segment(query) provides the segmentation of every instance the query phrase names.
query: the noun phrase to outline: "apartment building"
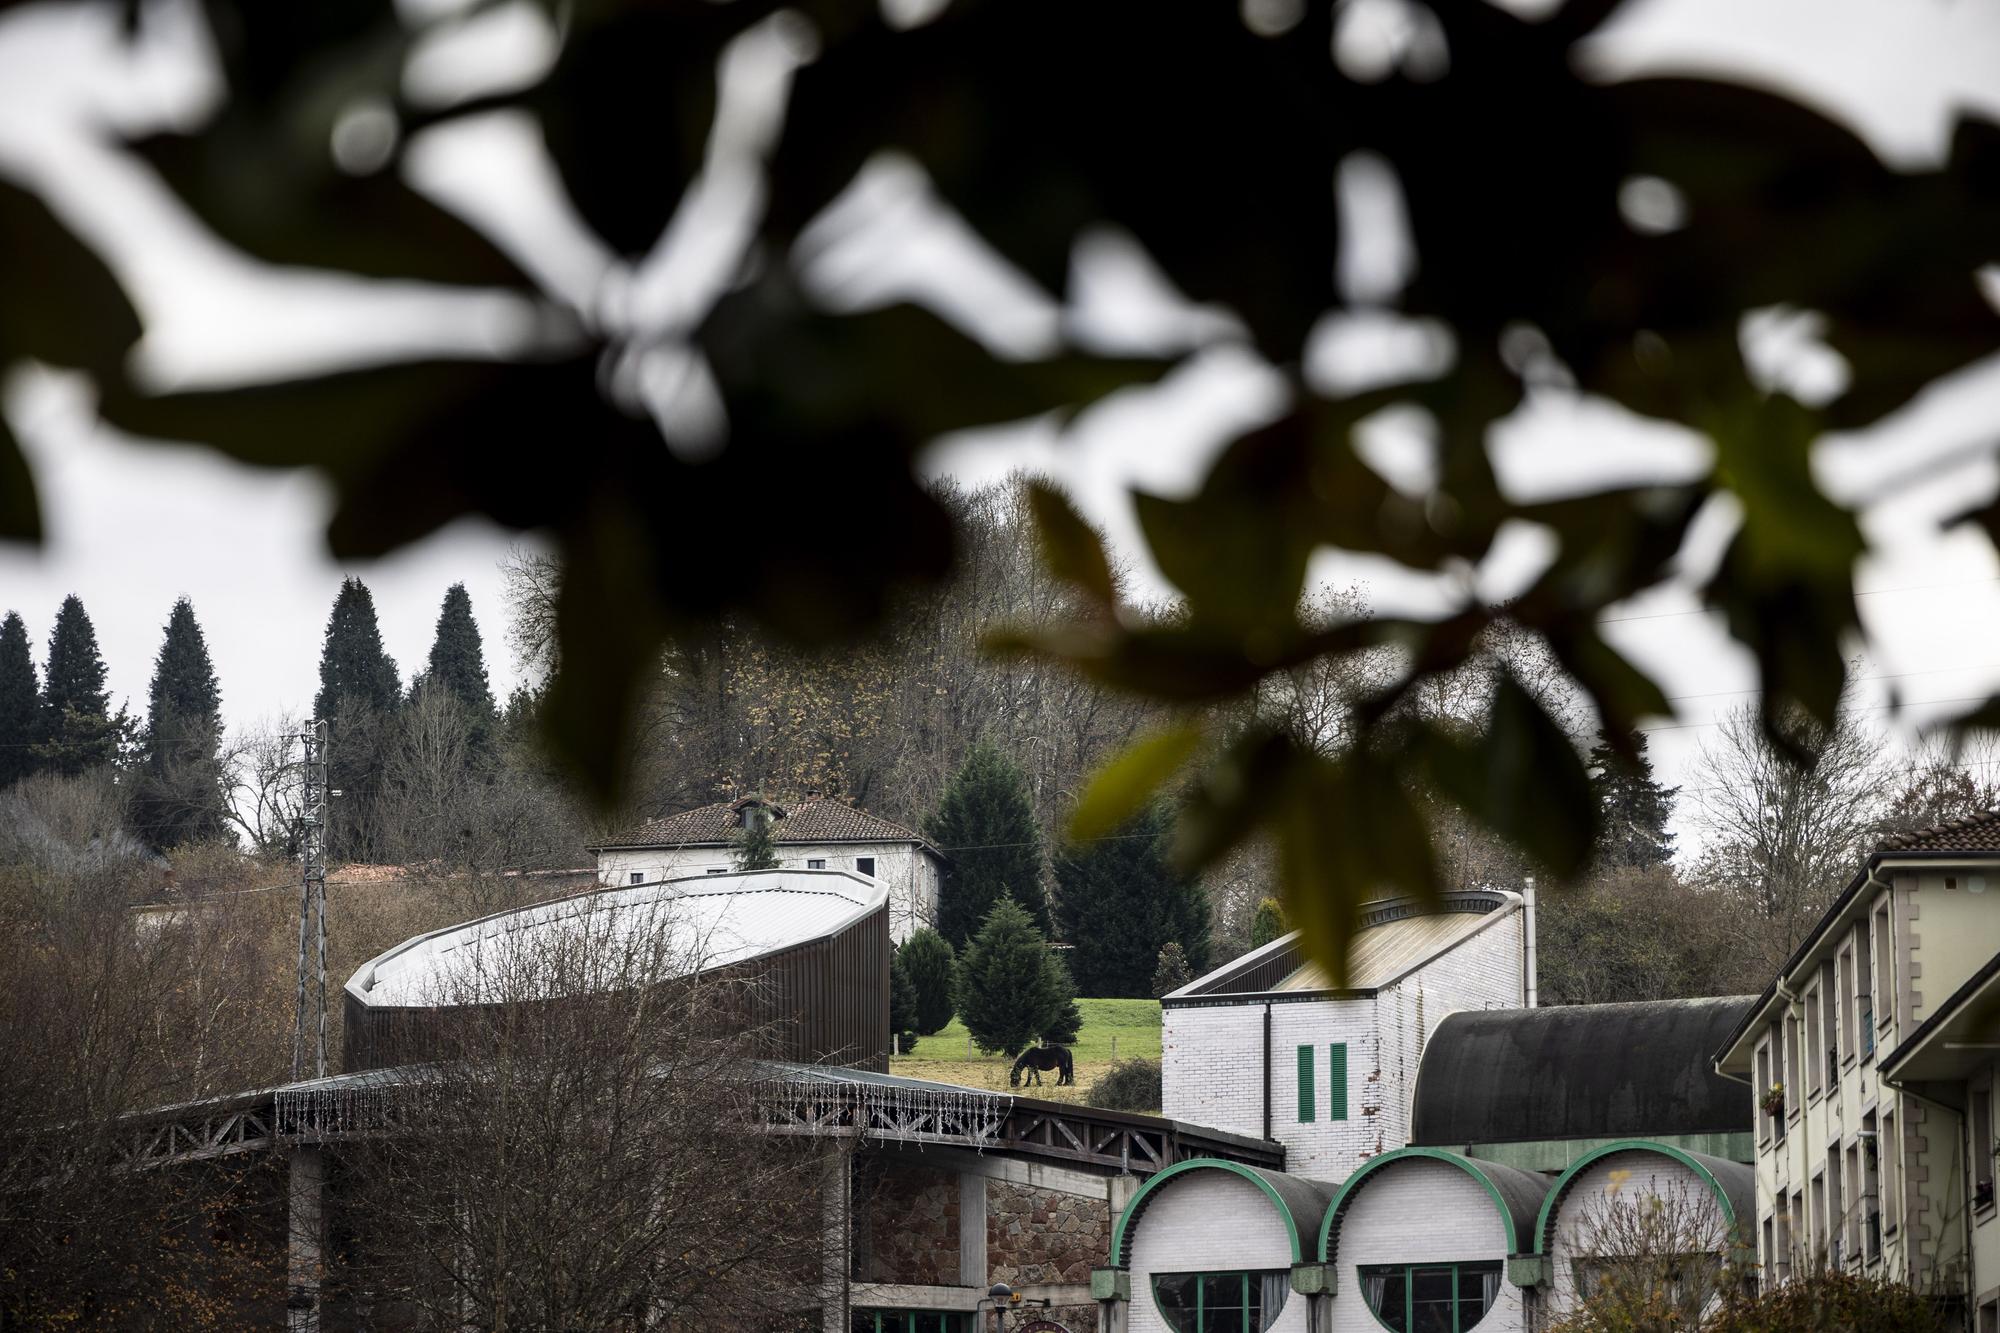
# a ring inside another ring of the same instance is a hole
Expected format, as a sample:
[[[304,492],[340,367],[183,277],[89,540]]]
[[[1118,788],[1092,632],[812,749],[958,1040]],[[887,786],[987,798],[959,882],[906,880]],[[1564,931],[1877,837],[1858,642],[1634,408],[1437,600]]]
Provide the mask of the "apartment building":
[[[1783,1282],[1807,1270],[1840,1269],[1901,1280],[1964,1312],[1966,1324],[1982,1333],[2000,1328],[2000,1225],[1995,1220],[1993,1082],[2000,1030],[2000,811],[1889,839],[1865,863],[1717,1053],[1717,1072],[1742,1081],[1754,1105],[1758,1251],[1766,1281]]]

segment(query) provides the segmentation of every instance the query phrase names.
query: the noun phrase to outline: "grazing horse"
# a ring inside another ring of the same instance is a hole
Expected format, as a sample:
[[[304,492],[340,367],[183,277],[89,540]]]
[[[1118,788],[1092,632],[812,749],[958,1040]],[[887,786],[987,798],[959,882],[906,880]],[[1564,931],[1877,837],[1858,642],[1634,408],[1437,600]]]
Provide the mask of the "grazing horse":
[[[1028,1073],[1033,1084],[1041,1085],[1041,1071],[1058,1070],[1057,1086],[1074,1084],[1074,1070],[1072,1057],[1068,1048],[1039,1046],[1024,1051],[1010,1069],[1010,1086],[1021,1086],[1024,1068]]]

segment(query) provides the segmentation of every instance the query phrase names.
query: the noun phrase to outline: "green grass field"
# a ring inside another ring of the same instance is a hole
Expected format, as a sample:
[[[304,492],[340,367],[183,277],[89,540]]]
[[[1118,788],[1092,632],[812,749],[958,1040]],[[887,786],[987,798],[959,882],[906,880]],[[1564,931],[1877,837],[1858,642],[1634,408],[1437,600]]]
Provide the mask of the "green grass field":
[[[1077,1072],[1074,1087],[1056,1087],[1053,1073],[1046,1074],[1042,1087],[1026,1086],[1026,1094],[1052,1100],[1079,1101],[1092,1082],[1112,1065],[1116,1061],[1139,1057],[1158,1060],[1161,1052],[1161,1019],[1158,1001],[1145,999],[1079,999],[1083,1022],[1078,1041],[1071,1048]],[[915,1054],[892,1057],[892,1072],[907,1076],[995,1090],[1006,1090],[1010,1060],[1000,1055],[988,1056],[969,1046],[965,1028],[956,1019],[936,1035],[921,1038]]]

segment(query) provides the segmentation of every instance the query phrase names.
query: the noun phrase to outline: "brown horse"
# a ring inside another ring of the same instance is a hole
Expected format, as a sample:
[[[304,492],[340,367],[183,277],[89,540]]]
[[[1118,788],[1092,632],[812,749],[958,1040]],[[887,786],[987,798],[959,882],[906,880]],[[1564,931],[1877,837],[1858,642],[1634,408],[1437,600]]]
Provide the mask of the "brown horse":
[[[1073,1058],[1068,1048],[1039,1046],[1024,1051],[1014,1063],[1010,1071],[1010,1086],[1021,1086],[1023,1071],[1027,1071],[1033,1084],[1041,1085],[1041,1072],[1052,1070],[1058,1071],[1057,1086],[1074,1084]]]

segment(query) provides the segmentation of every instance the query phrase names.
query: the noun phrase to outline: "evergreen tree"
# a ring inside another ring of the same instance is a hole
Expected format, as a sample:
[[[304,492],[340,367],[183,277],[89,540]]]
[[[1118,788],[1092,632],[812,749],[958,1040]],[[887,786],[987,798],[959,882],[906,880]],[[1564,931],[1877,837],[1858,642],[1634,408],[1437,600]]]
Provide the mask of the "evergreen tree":
[[[760,797],[756,803],[745,805],[742,810],[743,823],[736,839],[735,868],[739,873],[779,868],[779,860],[776,851],[772,816]]]
[[[946,789],[943,800],[926,827],[927,835],[951,860],[940,898],[940,932],[960,951],[998,901],[1007,896],[1024,906],[1032,921],[1045,935],[1051,929],[1047,900],[1042,888],[1040,835],[1026,781],[1017,766],[989,744],[975,746]]]
[[[1678,788],[1664,788],[1655,780],[1644,733],[1632,734],[1637,759],[1627,759],[1610,744],[1608,733],[1601,729],[1586,764],[1599,813],[1600,827],[1597,862],[1602,868],[1662,866],[1672,860],[1674,835],[1666,829]]]
[[[1052,954],[1030,915],[1009,897],[1002,897],[993,907],[958,962],[957,1011],[973,1041],[984,1051],[1015,1055],[1040,1039],[1061,1042],[1073,1041],[1080,1021],[1066,969]]]
[[[1281,902],[1273,897],[1266,897],[1259,902],[1251,925],[1250,944],[1252,949],[1260,948],[1289,933],[1292,928],[1285,918]]]
[[[1059,908],[1081,994],[1090,996],[1139,998],[1151,995],[1150,983],[1160,948],[1170,940],[1180,943],[1193,968],[1206,971],[1209,937],[1206,900],[1196,880],[1173,869],[1168,852],[1173,816],[1164,804],[1154,803],[1110,838],[1094,841],[1059,858],[1056,865]]]
[[[914,991],[917,1019],[915,1030],[922,1035],[934,1034],[950,1023],[954,1013],[955,953],[948,941],[934,929],[924,928],[914,932],[898,951],[897,957],[905,963]]]
[[[45,740],[44,721],[37,674],[31,656],[26,625],[18,613],[9,611],[0,623],[0,788],[4,788],[35,771],[38,764],[35,748]]]
[[[915,991],[905,958],[906,946],[893,952],[891,963],[890,1025],[896,1040],[895,1050],[906,1055],[915,1051],[919,1037],[918,1005]]]
[[[105,683],[107,673],[90,618],[79,598],[72,593],[63,600],[52,631],[42,699],[46,740],[37,751],[54,770],[70,777],[117,760],[131,733],[131,722],[122,708],[113,716]]]
[[[323,638],[319,690],[314,699],[314,718],[329,721],[330,785],[344,793],[332,806],[327,838],[330,854],[350,860],[379,853],[375,804],[380,790],[380,775],[395,738],[391,724],[402,698],[396,662],[384,651],[371,593],[359,579],[347,578],[337,594]]]
[[[220,838],[226,829],[221,758],[220,690],[202,631],[186,596],[173,604],[149,688],[149,710],[144,740],[145,766],[137,786],[136,815],[140,832],[157,850]]]
[[[1188,984],[1194,977],[1184,952],[1178,943],[1169,941],[1159,952],[1152,982],[1155,997],[1161,997]]]
[[[465,708],[471,721],[469,736],[472,755],[482,758],[490,749],[496,718],[496,708],[484,663],[482,637],[473,615],[470,597],[462,583],[452,584],[444,596],[425,673],[426,680],[445,689]]]

